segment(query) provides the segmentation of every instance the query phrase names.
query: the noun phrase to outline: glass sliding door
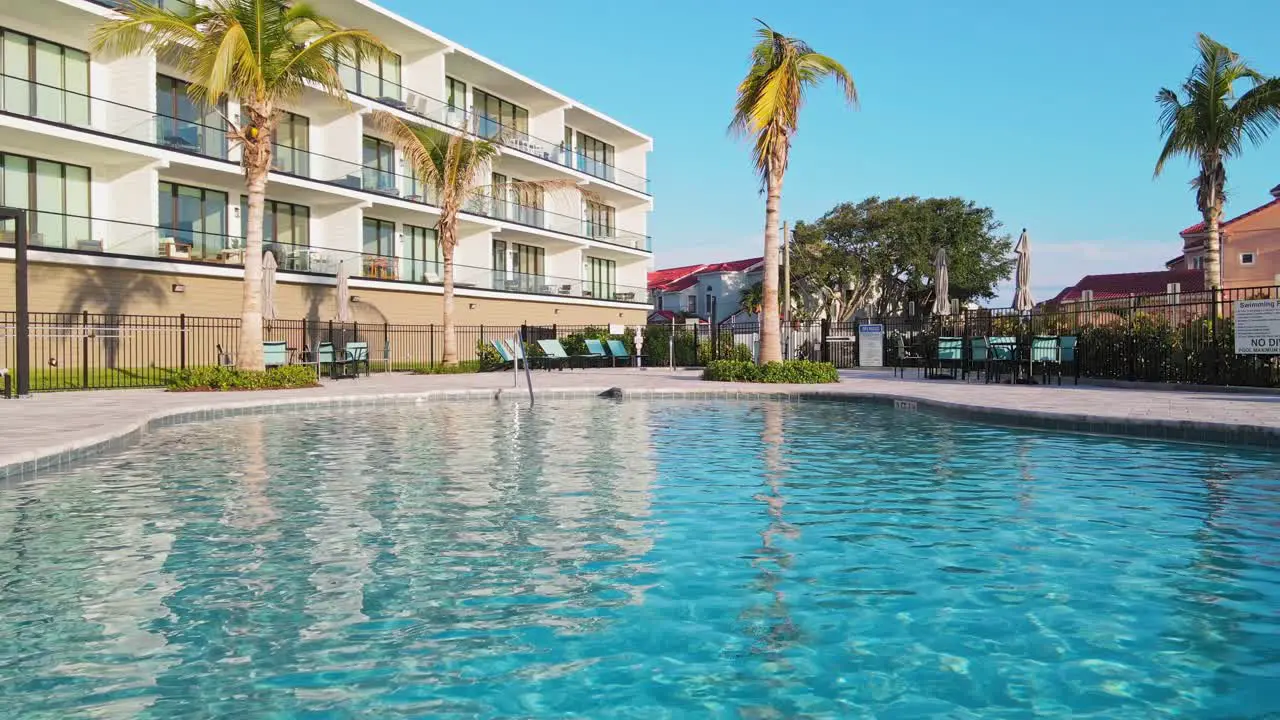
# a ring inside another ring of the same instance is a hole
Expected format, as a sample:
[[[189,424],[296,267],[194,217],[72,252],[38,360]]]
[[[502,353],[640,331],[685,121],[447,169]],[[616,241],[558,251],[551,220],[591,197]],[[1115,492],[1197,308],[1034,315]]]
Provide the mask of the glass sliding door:
[[[615,234],[615,208],[595,201],[585,200],[586,222],[585,233],[587,237],[600,238],[612,238]]]
[[[584,294],[590,297],[604,299],[615,299],[616,291],[616,261],[592,257],[587,257],[587,271],[586,286]]]
[[[272,169],[276,171],[310,178],[309,167],[309,118],[285,111],[276,130],[273,147]]]
[[[405,247],[401,277],[414,282],[440,282],[442,278],[441,256],[437,233],[434,229],[404,224],[403,229]]]
[[[189,83],[182,80],[157,74],[156,85],[157,121],[157,140],[161,145],[173,149],[226,160],[228,156],[227,126],[225,118],[226,102],[221,103],[217,109],[195,104],[189,94]]]
[[[227,212],[228,196],[224,192],[160,181],[158,194],[161,243],[169,237],[177,244],[185,246],[193,260],[239,264],[243,258],[228,252],[227,231]]]
[[[11,113],[36,117],[46,121],[82,127],[89,127],[89,56],[84,52],[3,28],[0,32],[0,74],[3,78],[3,90],[0,94],[0,109]]]
[[[577,132],[577,168],[585,173],[611,181],[614,179],[614,163],[615,151],[614,146],[581,132]]]
[[[365,277],[383,279],[396,279],[396,273],[394,239],[395,226],[393,222],[370,218],[364,218],[363,223],[363,251],[362,274]]]
[[[329,273],[336,273],[336,263],[320,257],[313,258],[313,254],[310,250],[309,233],[310,211],[308,207],[267,199],[264,208],[263,233],[263,247],[265,252],[271,252],[276,258],[278,266],[283,269]],[[242,233],[248,221],[247,197],[241,196]]]
[[[393,196],[398,196],[394,163],[394,144],[371,136],[364,136],[362,142],[362,160],[363,164],[362,179],[363,189]]]
[[[512,103],[473,87],[473,108],[477,118],[476,133],[486,138],[500,138],[509,144],[519,139],[527,138],[528,130],[528,110]]]
[[[516,290],[524,292],[541,292],[546,282],[544,274],[545,252],[544,248],[516,243],[512,243],[511,249],[512,271],[512,276],[507,285],[507,289]]]
[[[506,287],[508,264],[508,247],[505,241],[494,239],[492,245],[492,289],[502,289]]]
[[[13,154],[2,154],[3,171],[0,175],[0,205],[29,210],[29,242],[34,246],[98,251],[102,249],[94,239],[90,210],[90,168],[31,158]],[[4,242],[13,242],[15,229],[11,221],[4,221],[0,226],[0,235]]]

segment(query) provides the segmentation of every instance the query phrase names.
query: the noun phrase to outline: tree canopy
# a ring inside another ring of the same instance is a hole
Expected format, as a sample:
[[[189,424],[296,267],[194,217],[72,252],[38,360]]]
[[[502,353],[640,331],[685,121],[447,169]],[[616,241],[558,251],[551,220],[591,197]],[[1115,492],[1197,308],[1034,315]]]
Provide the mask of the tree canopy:
[[[1012,237],[1001,232],[1002,224],[994,218],[994,210],[960,198],[887,198],[871,197],[857,203],[841,203],[814,222],[797,222],[792,253],[793,294],[801,315],[806,305],[812,310],[825,309],[830,317],[843,319],[870,302],[876,316],[903,310],[913,301],[918,309],[927,308],[933,297],[933,263],[940,246],[947,249],[950,296],[963,302],[994,297],[998,283],[1010,277],[1013,268]]]

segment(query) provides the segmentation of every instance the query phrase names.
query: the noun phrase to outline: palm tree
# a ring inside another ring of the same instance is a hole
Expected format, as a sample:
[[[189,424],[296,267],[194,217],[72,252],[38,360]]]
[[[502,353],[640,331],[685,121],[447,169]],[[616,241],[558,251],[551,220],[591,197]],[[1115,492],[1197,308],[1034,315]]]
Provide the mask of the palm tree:
[[[1199,61],[1183,84],[1185,103],[1174,90],[1162,88],[1155,97],[1161,109],[1160,122],[1165,141],[1154,171],[1157,177],[1170,157],[1183,156],[1199,164],[1198,174],[1191,183],[1196,189],[1197,206],[1202,215],[1206,229],[1204,270],[1206,287],[1217,289],[1221,286],[1219,228],[1225,200],[1226,160],[1241,153],[1246,139],[1254,145],[1261,144],[1280,121],[1280,80],[1268,79],[1245,63],[1235,52],[1202,33],[1198,37]],[[1241,81],[1247,81],[1252,87],[1237,99],[1234,86]]]
[[[577,187],[574,180],[557,180],[508,182],[504,187],[496,188],[482,181],[487,177],[493,161],[499,153],[497,144],[484,138],[472,137],[405,122],[396,116],[382,111],[376,111],[373,120],[389,135],[404,155],[406,165],[413,169],[414,176],[429,188],[441,212],[436,226],[443,263],[443,339],[442,362],[446,365],[456,364],[458,356],[454,325],[454,255],[457,244],[458,214],[472,201],[486,202],[500,193],[513,191],[517,194]],[[592,197],[589,193],[582,191],[584,196]]]
[[[262,370],[262,243],[265,191],[272,162],[272,142],[284,103],[298,98],[306,87],[313,87],[345,102],[347,96],[337,71],[340,64],[359,66],[361,59],[386,52],[380,42],[365,30],[343,28],[315,11],[303,0],[287,4],[281,0],[211,0],[207,6],[188,5],[179,10],[162,9],[142,0],[133,0],[121,10],[124,18],[106,21],[94,32],[94,50],[122,56],[180,48],[174,55],[180,69],[189,79],[188,93],[194,102],[213,108],[226,98],[240,102],[239,124],[227,117],[229,139],[240,145],[249,203],[245,239],[243,307],[236,367],[247,370]]]
[[[766,221],[764,235],[764,265],[762,299],[760,359],[761,363],[781,360],[778,287],[779,243],[779,206],[784,174],[787,168],[791,139],[798,127],[798,118],[805,90],[830,76],[842,88],[847,102],[856,106],[857,95],[853,80],[843,66],[832,58],[815,52],[803,41],[780,34],[762,21],[757,20],[762,26],[757,32],[759,40],[752,52],[750,69],[740,84],[730,131],[741,136],[754,135],[753,161],[766,195]]]

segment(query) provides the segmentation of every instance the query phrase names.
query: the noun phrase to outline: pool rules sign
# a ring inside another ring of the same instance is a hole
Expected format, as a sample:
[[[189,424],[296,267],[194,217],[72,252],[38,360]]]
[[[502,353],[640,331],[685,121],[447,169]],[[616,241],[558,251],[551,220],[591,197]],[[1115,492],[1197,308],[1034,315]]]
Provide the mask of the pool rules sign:
[[[1280,354],[1280,300],[1242,300],[1234,302],[1235,338],[1235,353],[1240,354]]]

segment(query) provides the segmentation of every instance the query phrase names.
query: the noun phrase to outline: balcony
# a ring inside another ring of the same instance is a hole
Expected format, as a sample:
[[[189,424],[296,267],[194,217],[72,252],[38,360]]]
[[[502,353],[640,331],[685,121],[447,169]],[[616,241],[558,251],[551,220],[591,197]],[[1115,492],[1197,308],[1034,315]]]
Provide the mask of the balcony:
[[[486,139],[529,156],[571,168],[605,181],[646,195],[650,194],[646,178],[594,160],[565,148],[563,142],[539,138],[506,126],[497,119],[456,106],[396,83],[381,79],[346,65],[340,65],[340,72],[347,90],[351,93],[424,119]]]
[[[35,249],[204,265],[243,266],[245,252],[242,238],[190,228],[163,227],[99,218],[76,216],[50,212],[31,211],[29,245]],[[443,281],[443,264],[437,261],[277,242],[264,238],[263,249],[273,255],[281,271],[335,276],[344,265],[352,277],[392,282],[440,285]],[[455,286],[460,289],[477,289],[527,294],[648,304],[647,289],[539,274],[522,273],[455,264]],[[14,244],[12,223],[0,223],[0,245]]]

